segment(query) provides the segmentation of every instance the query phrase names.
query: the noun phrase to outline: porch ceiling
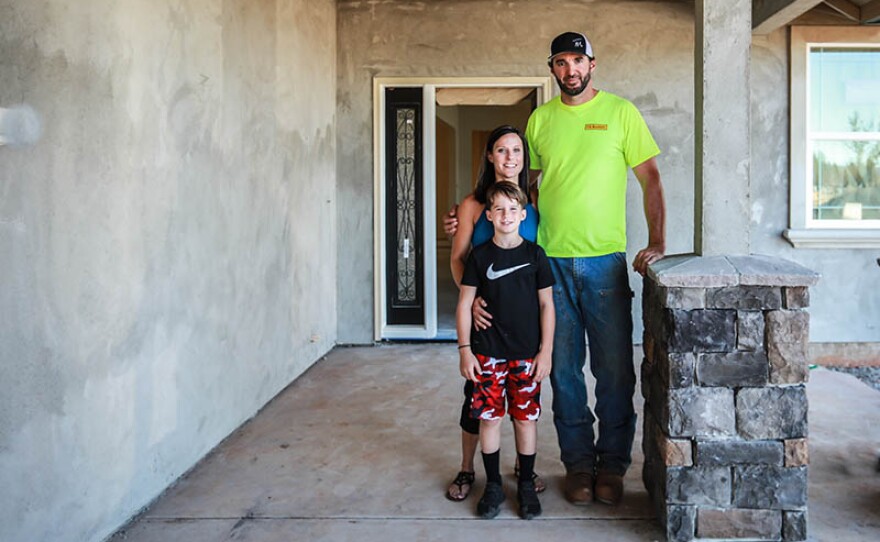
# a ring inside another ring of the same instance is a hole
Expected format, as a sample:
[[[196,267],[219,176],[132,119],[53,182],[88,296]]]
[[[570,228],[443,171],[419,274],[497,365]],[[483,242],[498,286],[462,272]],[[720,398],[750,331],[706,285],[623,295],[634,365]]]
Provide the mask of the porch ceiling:
[[[766,34],[778,28],[794,22],[802,16],[811,15],[810,19],[802,21],[809,24],[815,24],[824,20],[828,24],[880,24],[880,0],[753,0],[753,18],[752,25],[754,34]]]

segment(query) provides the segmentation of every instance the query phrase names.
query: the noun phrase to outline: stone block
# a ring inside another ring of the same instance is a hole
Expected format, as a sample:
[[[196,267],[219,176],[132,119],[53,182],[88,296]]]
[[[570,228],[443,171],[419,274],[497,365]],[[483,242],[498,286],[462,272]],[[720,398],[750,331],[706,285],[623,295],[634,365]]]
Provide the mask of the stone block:
[[[664,306],[671,309],[682,309],[686,310],[701,309],[706,308],[706,298],[707,290],[704,288],[692,288],[670,287],[661,289],[665,295],[661,298]]]
[[[730,310],[694,310],[690,311],[674,309],[670,311],[668,323],[668,349],[670,353],[683,352],[728,352],[736,349],[736,311]]]
[[[787,542],[797,542],[807,540],[807,515],[806,511],[783,511],[783,520],[782,539]]]
[[[782,293],[780,288],[768,286],[732,286],[728,287],[708,290],[706,294],[706,307],[712,309],[766,310],[782,308]]]
[[[729,506],[731,502],[731,469],[726,467],[672,467],[667,469],[666,480],[667,502],[671,504],[683,504],[725,507]]]
[[[769,366],[767,356],[762,352],[707,353],[698,355],[696,367],[697,379],[700,385],[705,386],[740,387],[747,386],[764,386],[768,381]]]
[[[806,340],[795,343],[784,343],[772,342],[768,344],[767,351],[770,368],[769,382],[773,384],[795,384],[807,382],[809,378],[809,370]]]
[[[664,308],[662,299],[658,292],[661,288],[651,281],[646,279],[643,284],[642,317],[645,331],[653,336],[655,340],[661,340],[667,335],[666,322],[668,318],[668,310]]]
[[[737,335],[737,349],[744,351],[755,351],[762,350],[764,343],[765,325],[763,312],[759,311],[737,311],[736,329]]]
[[[782,516],[778,511],[770,510],[738,509],[721,509],[699,508],[697,514],[696,536],[701,539],[739,539],[762,540],[778,540],[782,532]]]
[[[673,437],[731,437],[736,435],[736,423],[734,405],[734,391],[726,388],[693,388],[673,389],[669,391],[668,408],[668,436]]]
[[[785,439],[807,437],[807,416],[808,408],[807,397],[803,386],[785,387],[743,388],[736,392],[736,429],[742,438],[754,440]]]
[[[808,439],[804,438],[788,439],[784,441],[784,467],[797,467],[809,465]]]
[[[651,504],[656,514],[660,517],[665,510],[667,505],[666,498],[666,467],[656,460],[650,461],[646,459],[643,465],[642,476],[643,483],[650,497]]]
[[[766,312],[766,333],[768,343],[799,343],[807,341],[809,333],[809,314],[801,310],[774,310]]]
[[[809,291],[808,287],[785,287],[783,290],[783,306],[787,309],[798,309],[807,308],[810,302]]]
[[[653,435],[656,441],[656,446],[660,461],[666,466],[673,466],[678,467],[689,466],[693,466],[693,445],[691,439],[672,439],[668,438],[660,430]]]
[[[773,256],[750,255],[748,256],[728,256],[727,260],[734,268],[739,277],[738,283],[745,285],[784,286],[812,286],[820,279],[818,274],[796,263]]]
[[[648,358],[644,358],[640,367],[640,377],[639,382],[642,396],[646,401],[650,400],[651,383],[653,378],[658,378],[655,375],[656,364],[652,363]]]
[[[655,356],[655,342],[654,335],[646,330],[645,330],[643,334],[643,340],[642,344],[643,348],[643,353],[645,358],[652,362],[656,361]]]
[[[698,440],[696,444],[696,466],[717,466],[747,464],[759,464],[777,466],[784,466],[784,447],[781,441],[753,441],[719,440],[708,441]]]
[[[804,508],[807,502],[807,467],[743,466],[736,466],[734,470],[733,494],[732,499],[734,506],[742,508],[759,509],[788,510]]]
[[[688,542],[694,539],[695,533],[696,506],[669,505],[666,511],[666,536],[667,542]]]
[[[647,394],[644,410],[652,415],[659,425],[664,431],[668,431],[669,415],[669,402],[668,391],[656,369],[653,375],[649,376]]]
[[[673,389],[689,387],[694,385],[695,379],[695,374],[696,356],[692,353],[666,353],[664,352],[657,355],[658,364],[657,371],[665,386]]]

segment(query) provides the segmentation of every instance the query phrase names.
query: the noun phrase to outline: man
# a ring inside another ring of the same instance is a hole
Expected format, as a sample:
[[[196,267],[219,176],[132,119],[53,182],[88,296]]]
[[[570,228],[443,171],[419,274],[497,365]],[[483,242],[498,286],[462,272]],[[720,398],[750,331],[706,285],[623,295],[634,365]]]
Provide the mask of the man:
[[[556,283],[553,289],[556,318],[551,378],[554,420],[566,474],[563,493],[574,504],[585,505],[595,500],[615,506],[623,496],[623,477],[630,464],[636,417],[633,405],[635,379],[632,351],[631,293],[626,266],[626,229],[625,222],[627,169],[631,167],[642,188],[649,237],[648,246],[636,254],[632,267],[642,275],[650,264],[662,258],[665,251],[665,211],[662,185],[655,158],[660,152],[640,113],[630,102],[594,87],[592,76],[597,66],[592,47],[585,35],[568,31],[553,39],[548,64],[562,95],[537,108],[530,117],[526,133],[534,179],[542,175],[537,201],[540,218],[537,241],[549,258]],[[585,333],[589,341],[590,369],[596,380],[596,417],[589,408],[583,371],[586,356]],[[478,327],[491,325],[491,316],[475,303],[475,323]],[[597,441],[592,426],[597,417],[599,422]]]
[[[534,111],[526,131],[533,169],[543,171],[538,203],[540,217],[538,242],[548,254],[557,284],[554,290],[557,325],[554,337],[553,370],[551,374],[554,419],[563,462],[566,468],[565,497],[574,504],[586,504],[594,499],[616,506],[623,495],[623,476],[629,466],[636,418],[632,401],[635,383],[632,353],[631,293],[626,266],[626,230],[625,223],[627,168],[631,168],[642,187],[649,234],[648,246],[637,254],[632,267],[643,275],[648,265],[662,258],[665,251],[665,212],[662,186],[655,158],[660,152],[638,110],[630,102],[594,87],[592,76],[597,64],[589,40],[582,34],[568,31],[554,38],[548,63],[562,94]],[[598,440],[594,439],[593,424],[595,418],[589,408],[583,370],[585,362],[584,332],[588,336],[591,372],[596,379],[596,416],[599,422]]]

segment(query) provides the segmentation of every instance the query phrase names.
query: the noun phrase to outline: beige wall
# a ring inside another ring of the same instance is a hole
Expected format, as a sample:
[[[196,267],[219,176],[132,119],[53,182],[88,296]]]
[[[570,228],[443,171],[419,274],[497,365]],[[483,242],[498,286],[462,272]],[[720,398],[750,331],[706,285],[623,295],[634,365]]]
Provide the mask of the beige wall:
[[[36,109],[42,121],[42,138],[32,146],[0,147],[0,464],[0,541],[99,541],[138,511],[331,347],[336,335],[336,13],[334,0],[178,0],[173,2],[28,0],[2,3],[0,23],[0,108],[25,103]]]
[[[585,31],[593,42],[597,58],[596,86],[631,99],[642,110],[664,153],[659,160],[671,212],[668,223],[670,252],[690,252],[693,245],[693,3],[687,2],[603,1],[542,2],[518,0],[501,3],[489,0],[429,2],[386,1],[381,3],[339,0],[338,5],[338,122],[338,153],[339,205],[347,211],[339,215],[339,342],[364,343],[373,341],[373,233],[372,78],[377,77],[412,76],[450,77],[481,76],[544,76],[549,73],[546,62],[551,38],[568,29]],[[639,185],[632,179],[628,202],[630,258],[647,243]],[[633,288],[640,292],[641,281],[632,276]],[[636,314],[636,337],[640,336],[640,317]]]

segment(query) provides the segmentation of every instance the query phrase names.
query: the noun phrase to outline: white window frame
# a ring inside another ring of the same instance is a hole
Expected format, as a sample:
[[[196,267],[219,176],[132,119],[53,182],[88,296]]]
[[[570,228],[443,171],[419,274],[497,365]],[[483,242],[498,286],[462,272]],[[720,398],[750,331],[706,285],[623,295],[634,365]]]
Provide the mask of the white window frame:
[[[841,220],[813,220],[812,215],[812,148],[809,136],[809,52],[811,47],[875,47],[880,46],[880,27],[870,26],[792,26],[790,37],[790,86],[790,212],[789,227],[782,235],[796,248],[880,248],[880,220],[845,221]]]

